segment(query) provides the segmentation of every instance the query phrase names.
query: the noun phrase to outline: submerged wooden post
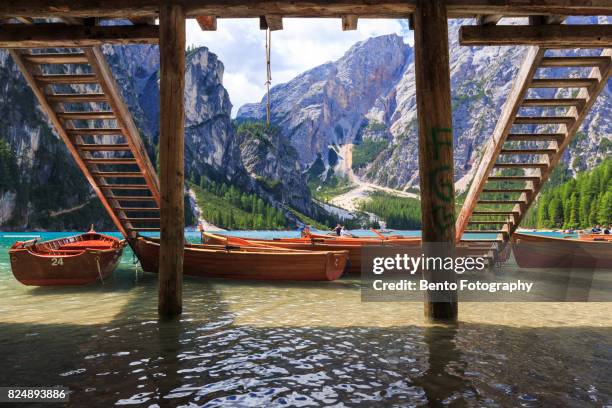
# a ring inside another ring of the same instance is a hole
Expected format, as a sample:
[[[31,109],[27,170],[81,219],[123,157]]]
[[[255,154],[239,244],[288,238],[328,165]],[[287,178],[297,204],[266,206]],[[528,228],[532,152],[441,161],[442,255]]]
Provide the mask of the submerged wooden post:
[[[452,115],[447,15],[445,1],[417,0],[417,6],[414,18],[416,93],[419,127],[419,156],[423,241],[425,247],[429,243],[442,243],[443,252],[453,250],[455,242],[455,210]],[[425,306],[425,316],[431,319],[453,320],[457,318],[458,310],[455,291],[444,293],[446,301],[433,302],[432,293],[426,293]],[[426,279],[436,281],[455,280],[454,272],[446,273],[440,270],[432,272]]]
[[[160,29],[160,134],[159,155],[161,202],[160,212],[161,216],[161,227],[159,263],[159,295],[158,312],[161,317],[171,318],[180,314],[182,310],[183,259],[184,241],[184,118],[185,54],[185,14],[181,6],[163,3],[160,7],[159,23]]]

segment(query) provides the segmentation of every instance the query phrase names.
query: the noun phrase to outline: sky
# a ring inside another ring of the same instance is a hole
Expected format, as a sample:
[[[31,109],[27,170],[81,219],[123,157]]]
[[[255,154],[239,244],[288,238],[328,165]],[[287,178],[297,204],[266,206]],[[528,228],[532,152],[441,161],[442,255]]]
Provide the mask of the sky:
[[[404,36],[406,42],[412,44],[412,33],[408,32],[406,20],[376,19],[360,19],[357,31],[342,31],[340,19],[283,19],[283,30],[272,32],[272,86],[286,82],[303,72],[326,62],[339,59],[354,43],[371,37],[394,33]],[[205,46],[218,55],[225,67],[224,86],[228,90],[233,107],[232,115],[235,116],[239,107],[246,103],[260,101],[265,94],[265,32],[259,30],[259,19],[219,19],[217,31],[203,32],[195,20],[191,19],[187,21],[187,45],[192,46]]]

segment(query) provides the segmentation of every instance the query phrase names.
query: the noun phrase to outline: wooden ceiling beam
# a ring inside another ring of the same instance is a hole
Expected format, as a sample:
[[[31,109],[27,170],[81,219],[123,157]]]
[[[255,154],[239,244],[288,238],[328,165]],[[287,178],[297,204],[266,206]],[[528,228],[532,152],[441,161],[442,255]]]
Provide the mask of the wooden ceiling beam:
[[[217,18],[214,16],[207,16],[201,15],[203,16],[197,16],[196,19],[202,31],[216,31],[217,29]]]
[[[535,16],[529,16],[529,24],[533,25],[560,24],[566,19],[566,16],[560,15],[539,15]]]
[[[156,19],[155,17],[151,17],[144,16],[140,17],[130,17],[129,20],[135,25],[155,25]]]
[[[482,15],[478,17],[478,24],[481,25],[496,25],[503,17],[503,15],[497,14],[495,15]]]
[[[460,44],[468,46],[488,46],[535,45],[550,48],[607,48],[612,47],[612,25],[555,25],[497,26],[462,26],[460,30]]]
[[[0,27],[0,48],[30,48],[53,47],[86,47],[104,44],[158,44],[159,32],[158,26],[85,26],[81,25],[75,26],[60,24],[42,24],[32,25],[8,24]]]
[[[356,15],[366,18],[405,18],[415,11],[416,0],[304,0],[282,1],[258,0],[177,0],[173,1],[185,9],[187,17],[196,17],[202,15],[211,15],[223,18],[256,18],[262,15],[280,15],[286,17],[340,17],[344,15]],[[20,0],[0,2],[0,18],[15,17],[96,17],[117,18],[149,16],[158,17],[160,0],[126,0],[116,1],[82,0]],[[523,16],[528,15],[612,15],[612,2],[608,0],[446,0],[449,18],[466,17],[481,15]]]
[[[31,25],[29,24],[34,24],[33,19],[28,17],[16,17],[16,20],[21,23],[24,24]]]
[[[345,31],[357,30],[358,22],[358,16],[356,15],[344,15],[346,16],[342,16],[342,30]]]
[[[263,30],[270,29],[270,31],[277,31],[283,29],[283,25],[282,16],[274,15],[266,15],[264,16],[260,16],[260,29]]]

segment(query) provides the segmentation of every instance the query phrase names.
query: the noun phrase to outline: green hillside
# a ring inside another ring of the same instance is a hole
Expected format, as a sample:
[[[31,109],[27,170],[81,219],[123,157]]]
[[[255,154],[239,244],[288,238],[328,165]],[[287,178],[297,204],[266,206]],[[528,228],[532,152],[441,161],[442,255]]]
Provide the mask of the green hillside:
[[[399,229],[417,229],[421,228],[421,212],[420,201],[415,198],[411,198],[401,197],[386,193],[380,192],[375,192],[370,194],[368,199],[361,202],[359,206],[360,210],[372,213],[385,220],[388,228]]]
[[[190,187],[195,191],[197,204],[202,211],[202,217],[216,226],[226,229],[238,230],[257,229],[286,229],[293,226],[286,218],[283,212],[275,208],[256,195],[242,192],[237,188],[221,182],[207,181],[203,178],[199,186],[190,182]]]

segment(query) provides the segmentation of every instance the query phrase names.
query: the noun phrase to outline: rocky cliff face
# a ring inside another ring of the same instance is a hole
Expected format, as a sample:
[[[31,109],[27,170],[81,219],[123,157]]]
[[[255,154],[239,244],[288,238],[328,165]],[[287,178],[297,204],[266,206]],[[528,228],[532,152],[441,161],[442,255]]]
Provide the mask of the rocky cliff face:
[[[239,149],[234,137],[230,115],[232,106],[227,92],[222,85],[224,66],[206,47],[189,51],[187,57],[185,83],[185,173],[199,175],[208,172],[215,172],[226,177],[227,181],[231,181],[242,176]],[[156,46],[131,46],[113,47],[107,46],[105,52],[127,103],[144,139],[150,147],[150,155],[155,161],[155,148],[159,140],[159,54]]]
[[[412,49],[396,35],[375,38],[356,44],[338,61],[325,64],[302,74],[286,84],[275,86],[272,90],[272,116],[275,123],[282,127],[282,133],[299,152],[302,167],[306,169],[314,163],[319,154],[326,161],[327,147],[332,144],[358,143],[364,138],[385,139],[389,142],[370,164],[360,169],[359,174],[370,182],[401,189],[418,185],[417,123],[414,69]],[[469,172],[478,161],[483,145],[491,135],[525,53],[526,47],[463,47],[458,45],[458,27],[469,22],[453,20],[449,27],[455,154],[456,180],[470,178]],[[564,161],[575,170],[593,166],[604,155],[609,155],[612,136],[612,84],[607,88],[599,98],[572,147],[565,155]],[[238,112],[238,118],[263,118],[266,112],[263,99],[261,103],[244,105]],[[555,72],[547,72],[544,76],[552,76]]]
[[[282,135],[291,141],[299,155],[302,164],[308,165],[314,162],[320,154],[326,164],[328,146],[349,143],[356,139],[369,111],[376,107],[383,111],[388,111],[394,101],[388,96],[393,94],[393,87],[401,77],[412,55],[410,47],[404,44],[400,37],[393,35],[374,38],[354,45],[340,60],[320,66],[304,73],[288,83],[276,86],[271,91],[272,121],[282,129]],[[265,117],[265,102],[257,104],[249,104],[240,108],[237,115],[239,119],[261,119]]]
[[[302,173],[297,151],[290,144],[280,133],[279,129],[275,127],[268,129],[263,123],[245,123],[238,126],[237,137],[240,148],[242,164],[252,179],[256,180],[258,189],[262,193],[268,195],[270,200],[290,205],[302,212],[308,214],[312,213],[311,195],[307,185],[306,175]]]

